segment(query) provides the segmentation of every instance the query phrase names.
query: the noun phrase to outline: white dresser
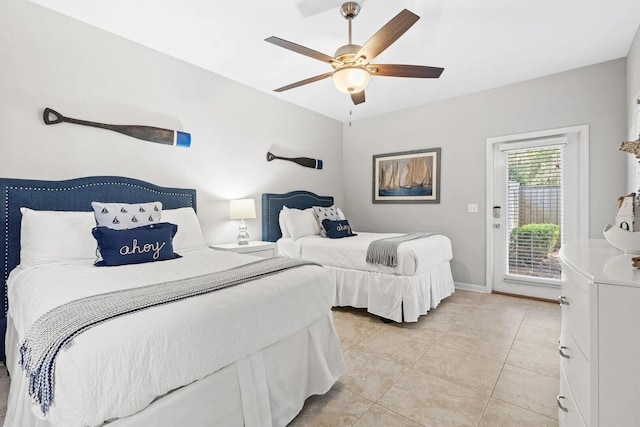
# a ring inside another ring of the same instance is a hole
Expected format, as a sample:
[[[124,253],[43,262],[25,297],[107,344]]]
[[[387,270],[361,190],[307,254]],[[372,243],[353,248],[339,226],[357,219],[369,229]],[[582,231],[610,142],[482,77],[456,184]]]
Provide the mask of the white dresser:
[[[560,426],[594,426],[609,427],[640,426],[640,270],[632,268],[631,257],[616,249],[603,239],[569,241],[560,251],[563,273],[560,301],[562,308],[561,333],[559,347],[561,366],[560,389],[558,399]]]

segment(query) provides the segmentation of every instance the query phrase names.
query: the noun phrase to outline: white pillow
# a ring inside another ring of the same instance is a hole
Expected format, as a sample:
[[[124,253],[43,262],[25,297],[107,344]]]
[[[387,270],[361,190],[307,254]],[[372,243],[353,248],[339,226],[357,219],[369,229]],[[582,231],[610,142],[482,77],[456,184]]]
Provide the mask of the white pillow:
[[[21,229],[21,240],[20,265],[26,267],[55,262],[85,259],[95,260],[97,244],[91,233],[96,224],[93,212],[59,211],[37,211],[24,207],[20,209],[22,214]]]
[[[161,219],[162,209],[162,202],[134,203],[135,204],[126,203],[108,203],[92,201],[91,204],[95,214],[95,220],[98,226],[104,226],[108,228],[117,230],[128,229],[159,223]]]
[[[320,231],[313,208],[309,208],[304,210],[296,209],[290,209],[285,207],[283,210],[284,211],[286,226],[292,238],[295,240],[301,237],[312,235],[319,235]]]
[[[196,214],[193,208],[189,207],[165,210],[162,211],[162,222],[166,222],[178,225],[177,233],[173,238],[173,247],[175,252],[179,252],[183,250],[207,247],[207,245],[202,234],[201,228]]]
[[[287,226],[284,213],[284,209],[287,209],[286,207],[283,207],[283,210],[280,211],[278,220],[279,222],[280,229],[282,234],[282,238],[290,238],[291,236],[287,227]]]

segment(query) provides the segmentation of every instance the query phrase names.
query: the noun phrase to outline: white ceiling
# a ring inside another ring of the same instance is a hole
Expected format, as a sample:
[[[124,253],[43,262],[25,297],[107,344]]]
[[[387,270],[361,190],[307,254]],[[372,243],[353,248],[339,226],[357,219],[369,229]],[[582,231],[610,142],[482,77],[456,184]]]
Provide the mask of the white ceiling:
[[[249,0],[241,1],[201,0],[121,0],[99,1],[75,0],[31,0],[36,3],[296,104],[341,121],[362,118],[496,87],[626,56],[640,21],[640,0],[366,0],[359,15],[353,22],[353,43],[362,44],[402,9],[407,8],[422,18],[373,62],[439,66],[446,68],[440,79],[422,79],[374,77],[366,91],[367,102],[354,107],[349,96],[338,92],[329,78],[278,94],[272,89],[330,71],[330,65],[265,42],[265,38],[274,35],[332,56],[337,48],[347,43],[347,22],[339,13],[340,0]],[[314,6],[322,10],[316,13],[310,9]]]

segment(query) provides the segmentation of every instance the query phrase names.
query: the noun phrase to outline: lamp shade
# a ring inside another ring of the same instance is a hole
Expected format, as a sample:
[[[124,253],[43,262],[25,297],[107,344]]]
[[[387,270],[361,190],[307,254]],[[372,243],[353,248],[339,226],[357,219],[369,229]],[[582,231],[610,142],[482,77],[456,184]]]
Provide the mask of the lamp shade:
[[[335,70],[332,76],[333,82],[336,88],[340,91],[349,94],[357,93],[360,92],[366,88],[370,80],[371,75],[368,70],[362,67],[352,66],[348,66]]]
[[[252,219],[256,218],[256,214],[255,205],[254,199],[238,199],[236,200],[230,200],[229,205],[229,219]]]

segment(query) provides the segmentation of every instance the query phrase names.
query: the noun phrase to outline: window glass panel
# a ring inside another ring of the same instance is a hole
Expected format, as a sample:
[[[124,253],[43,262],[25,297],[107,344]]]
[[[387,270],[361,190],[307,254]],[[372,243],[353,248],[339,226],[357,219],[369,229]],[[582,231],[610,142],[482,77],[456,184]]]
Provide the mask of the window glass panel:
[[[506,246],[508,262],[506,266],[506,275],[514,275],[556,279],[560,279],[560,270],[558,253],[562,240],[563,211],[562,206],[562,179],[563,145],[556,146],[507,151],[508,189],[507,190],[508,240]]]

